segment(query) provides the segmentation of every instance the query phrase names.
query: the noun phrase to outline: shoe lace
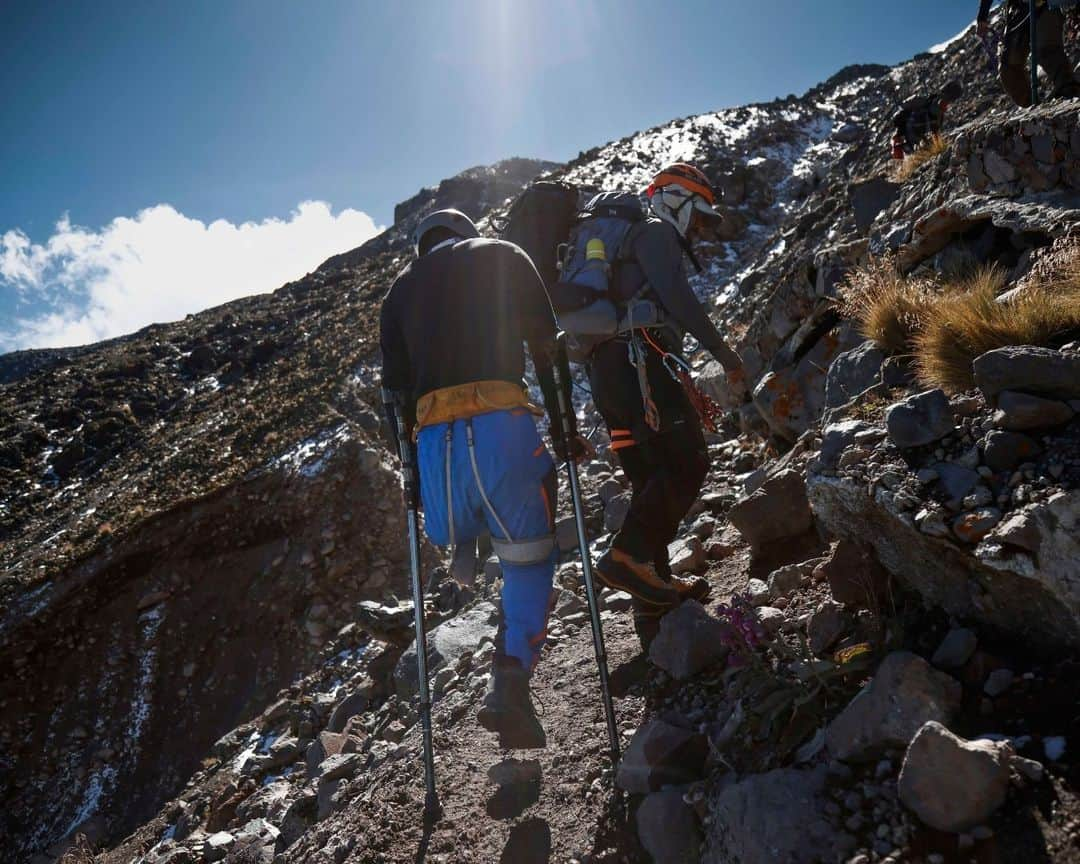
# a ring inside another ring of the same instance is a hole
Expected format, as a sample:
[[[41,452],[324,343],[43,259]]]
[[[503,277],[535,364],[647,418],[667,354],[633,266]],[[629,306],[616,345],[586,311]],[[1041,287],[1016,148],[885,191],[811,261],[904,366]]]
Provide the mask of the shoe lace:
[[[540,709],[538,713],[542,717],[546,715],[546,706],[540,694],[539,690],[530,684],[529,691],[530,698],[539,704]]]

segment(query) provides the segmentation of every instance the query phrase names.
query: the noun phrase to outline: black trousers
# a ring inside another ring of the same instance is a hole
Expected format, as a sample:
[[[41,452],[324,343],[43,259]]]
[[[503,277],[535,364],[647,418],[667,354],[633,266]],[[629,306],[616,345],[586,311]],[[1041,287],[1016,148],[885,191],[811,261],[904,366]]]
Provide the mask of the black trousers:
[[[653,561],[661,578],[670,579],[667,545],[675,538],[680,523],[699,494],[709,467],[707,451],[698,415],[686,396],[681,384],[669,375],[655,350],[647,348],[647,370],[651,394],[659,412],[660,430],[654,432],[646,423],[644,405],[635,366],[630,362],[627,344],[619,339],[599,345],[592,357],[589,372],[594,401],[610,432],[629,430],[633,444],[617,449],[619,461],[632,486],[632,500],[625,522],[613,540],[613,546],[640,561]],[[625,441],[626,435],[613,435],[613,440]]]
[[[1030,24],[1027,12],[1027,4],[1023,4],[1024,8],[1010,9],[1001,51],[1000,79],[1004,89],[1019,107],[1028,107],[1031,103],[1029,64],[1030,56]],[[1077,87],[1072,66],[1064,47],[1063,31],[1064,18],[1060,10],[1042,9],[1038,14],[1036,25],[1037,53],[1038,64],[1045,72],[1052,83],[1051,97],[1069,97],[1077,95]]]

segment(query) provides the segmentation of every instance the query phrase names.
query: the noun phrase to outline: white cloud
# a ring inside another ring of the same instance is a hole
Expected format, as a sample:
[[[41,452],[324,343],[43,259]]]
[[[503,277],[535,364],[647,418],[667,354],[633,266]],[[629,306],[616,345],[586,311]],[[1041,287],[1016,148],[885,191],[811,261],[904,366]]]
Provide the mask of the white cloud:
[[[356,247],[381,230],[366,213],[346,208],[335,215],[325,201],[305,201],[284,220],[274,218],[237,225],[222,219],[206,224],[163,204],[140,211],[134,218],[119,217],[97,232],[72,225],[66,217],[57,223],[55,233],[43,244],[35,244],[18,228],[0,235],[0,287],[13,288],[22,305],[33,300],[39,312],[0,326],[0,351],[34,347],[60,347],[84,344],[131,332],[151,323],[169,321],[236,298],[269,291],[312,270],[330,256]]]

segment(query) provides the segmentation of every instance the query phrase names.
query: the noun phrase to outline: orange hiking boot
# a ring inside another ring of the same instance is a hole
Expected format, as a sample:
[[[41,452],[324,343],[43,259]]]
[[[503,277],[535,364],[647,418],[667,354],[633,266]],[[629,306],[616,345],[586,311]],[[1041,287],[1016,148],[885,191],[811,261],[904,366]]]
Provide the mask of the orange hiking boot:
[[[693,599],[703,604],[711,594],[711,585],[705,578],[698,576],[683,577],[672,575],[671,584],[678,594],[681,600]]]
[[[602,584],[614,590],[621,590],[640,600],[666,610],[676,606],[683,599],[673,585],[667,583],[660,578],[653,564],[636,560],[626,553],[613,547],[599,559],[594,568],[596,576]]]

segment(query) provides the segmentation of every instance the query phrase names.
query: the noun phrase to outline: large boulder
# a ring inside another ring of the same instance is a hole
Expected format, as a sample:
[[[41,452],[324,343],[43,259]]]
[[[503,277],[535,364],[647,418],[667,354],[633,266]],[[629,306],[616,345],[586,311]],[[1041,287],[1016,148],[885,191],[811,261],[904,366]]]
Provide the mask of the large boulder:
[[[812,770],[780,769],[763,774],[752,775],[741,781],[729,783],[711,801],[709,828],[703,860],[707,864],[810,864],[837,859],[839,836],[827,819],[825,807],[828,802],[826,784],[828,771],[824,764]],[[853,848],[841,851],[853,852]]]
[[[1006,390],[998,394],[998,410],[994,416],[995,423],[1010,431],[1021,431],[1047,428],[1066,423],[1075,413],[1067,403],[1054,399],[1049,399],[1021,392]]]
[[[701,833],[697,818],[692,808],[684,802],[682,788],[670,786],[648,795],[636,811],[636,820],[639,839],[655,864],[697,864],[700,860]]]
[[[632,794],[646,794],[667,785],[688,783],[700,779],[704,772],[708,746],[704,736],[654,718],[638,728],[620,761],[616,781],[619,787]]]
[[[729,652],[727,644],[728,629],[724,623],[709,615],[701,604],[694,600],[687,600],[674,610],[661,618],[659,630],[649,649],[649,659],[657,666],[678,680],[685,680],[725,659]]]
[[[902,186],[882,176],[870,178],[870,179],[852,183],[849,188],[852,209],[858,231],[863,235],[868,232],[879,214],[894,203],[899,195]]]
[[[728,513],[729,520],[757,552],[767,543],[804,534],[813,526],[813,519],[807,498],[805,481],[800,473],[790,469],[781,472],[768,479],[751,495],[737,502]]]
[[[899,651],[887,656],[872,679],[826,729],[826,743],[831,754],[843,760],[858,761],[872,758],[888,747],[906,746],[918,730],[929,720],[947,722],[960,706],[962,687],[950,676],[934,669],[920,657],[909,652]]]
[[[827,408],[836,408],[845,404],[875,384],[880,380],[881,367],[887,356],[873,341],[867,341],[854,348],[837,356],[828,369],[825,386],[825,404]]]
[[[753,402],[773,433],[783,439],[793,442],[821,417],[826,407],[825,391],[827,370],[839,355],[859,344],[860,340],[851,328],[845,325],[829,331],[804,352],[805,342],[800,343],[798,351],[794,341],[786,345],[774,360],[772,369],[761,380],[753,391]]]
[[[984,442],[984,463],[995,472],[1010,471],[1022,463],[1032,461],[1040,454],[1041,448],[1037,441],[1026,435],[1015,432],[995,430],[988,433]]]
[[[883,496],[869,494],[865,485],[812,473],[806,484],[815,516],[832,535],[872,545],[877,560],[901,582],[920,593],[930,605],[940,606],[956,618],[986,625],[1045,650],[1080,647],[1080,585],[1075,578],[1080,557],[1080,490],[1062,491],[1003,518],[976,546],[963,548],[945,538],[930,535]]]
[[[463,654],[475,652],[484,639],[495,640],[498,618],[496,609],[492,603],[483,602],[434,628],[427,635],[429,674],[433,674],[443,667],[454,667]],[[415,640],[401,656],[394,670],[395,689],[401,698],[408,698],[418,690]]]
[[[812,575],[815,580],[827,582],[834,599],[840,603],[858,609],[862,608],[877,610],[883,608],[889,591],[889,575],[874,556],[870,548],[863,543],[843,538],[834,543],[826,560],[816,565]]]
[[[934,443],[949,434],[954,429],[954,416],[948,399],[943,390],[936,389],[914,395],[889,407],[886,411],[886,426],[890,438],[897,447],[901,449],[923,446]]]
[[[1005,347],[988,352],[975,359],[973,369],[976,384],[989,400],[1005,390],[1023,391],[1061,400],[1080,400],[1080,354],[1029,345]]]
[[[941,724],[932,721],[926,723],[915,736],[907,750],[898,780],[898,791],[901,802],[924,823],[940,831],[961,832],[982,824],[1004,803],[1009,786],[1011,749],[1007,743],[981,740],[968,741],[953,734]]]

